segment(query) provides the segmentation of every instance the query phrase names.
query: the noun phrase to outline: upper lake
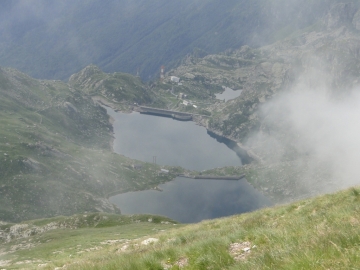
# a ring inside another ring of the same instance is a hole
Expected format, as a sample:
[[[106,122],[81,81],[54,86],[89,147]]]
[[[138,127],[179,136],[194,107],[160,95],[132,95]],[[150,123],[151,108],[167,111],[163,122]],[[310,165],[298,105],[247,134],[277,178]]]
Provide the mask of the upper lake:
[[[107,107],[107,112],[115,121],[113,125],[115,138],[113,147],[115,152],[131,158],[147,162],[153,162],[155,156],[157,164],[163,165],[180,166],[187,169],[200,171],[217,167],[232,166],[241,166],[242,162],[239,156],[224,143],[220,143],[214,138],[210,136],[205,128],[197,125],[193,122],[183,122],[164,117],[158,117],[135,112],[128,114],[122,113],[118,113]]]

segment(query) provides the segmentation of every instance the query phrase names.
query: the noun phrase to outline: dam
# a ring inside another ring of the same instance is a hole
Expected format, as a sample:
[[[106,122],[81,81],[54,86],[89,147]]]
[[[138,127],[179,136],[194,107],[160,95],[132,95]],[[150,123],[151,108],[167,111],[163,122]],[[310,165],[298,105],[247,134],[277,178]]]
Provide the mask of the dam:
[[[212,180],[239,180],[246,177],[244,174],[237,176],[225,176],[207,175],[200,175],[192,176],[181,174],[179,174],[178,177],[188,178],[193,179],[200,179],[207,180],[205,179]]]
[[[170,117],[177,120],[184,121],[192,121],[193,119],[193,114],[189,113],[175,111],[162,109],[157,108],[153,108],[144,106],[139,106],[133,109],[143,114],[158,115],[156,116]]]

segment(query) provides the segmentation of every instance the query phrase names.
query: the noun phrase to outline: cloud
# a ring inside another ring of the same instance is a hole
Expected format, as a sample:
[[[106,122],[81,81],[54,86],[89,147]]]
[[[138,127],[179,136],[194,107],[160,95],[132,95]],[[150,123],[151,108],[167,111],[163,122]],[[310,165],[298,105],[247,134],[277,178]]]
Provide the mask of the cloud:
[[[295,85],[289,90],[278,95],[273,100],[262,106],[261,111],[263,122],[261,131],[250,138],[248,144],[262,152],[264,158],[273,163],[295,160],[299,161],[293,171],[301,172],[302,176],[299,181],[303,181],[302,185],[306,186],[308,190],[313,190],[316,186],[322,190],[316,190],[322,193],[360,184],[360,172],[359,168],[360,154],[360,89],[354,89],[347,95],[338,95],[329,87],[327,74],[317,69],[309,69],[306,73],[302,74]]]

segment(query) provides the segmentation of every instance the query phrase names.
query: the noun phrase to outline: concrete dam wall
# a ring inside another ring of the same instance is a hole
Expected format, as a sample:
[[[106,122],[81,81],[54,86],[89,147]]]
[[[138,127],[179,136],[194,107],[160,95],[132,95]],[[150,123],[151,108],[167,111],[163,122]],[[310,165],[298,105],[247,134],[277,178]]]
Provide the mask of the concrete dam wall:
[[[158,116],[170,117],[177,120],[186,121],[192,121],[193,119],[193,115],[189,113],[180,112],[168,110],[161,109],[148,107],[143,106],[139,106],[138,109],[139,112],[145,114],[157,115]]]
[[[200,179],[217,180],[239,180],[246,177],[246,175],[244,174],[236,176],[225,176],[207,175],[200,175],[192,176],[181,174],[177,175],[180,177],[181,177],[193,179]]]

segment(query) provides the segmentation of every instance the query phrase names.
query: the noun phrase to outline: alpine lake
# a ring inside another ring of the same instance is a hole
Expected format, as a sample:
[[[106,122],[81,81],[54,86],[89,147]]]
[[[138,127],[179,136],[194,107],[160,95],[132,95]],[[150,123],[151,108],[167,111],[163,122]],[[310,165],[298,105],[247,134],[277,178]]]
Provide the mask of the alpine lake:
[[[178,121],[171,118],[142,114],[135,112],[129,114],[117,112],[110,108],[106,107],[108,113],[114,120],[113,126],[114,130],[114,152],[135,159],[146,162],[155,162],[160,165],[180,166],[186,169],[200,171],[220,167],[242,165],[242,157],[236,143],[210,133],[203,127],[197,125],[191,121]],[[247,212],[271,205],[271,201],[251,186],[245,178],[238,180],[194,179],[178,177],[172,181],[161,185],[158,190],[139,191],[120,194],[110,197],[110,202],[118,206],[124,214],[154,214],[166,216],[182,223],[190,223]]]
[[[242,92],[242,90],[234,90],[228,87],[223,86],[223,92],[215,95],[217,99],[226,101],[234,99],[239,96]]]

